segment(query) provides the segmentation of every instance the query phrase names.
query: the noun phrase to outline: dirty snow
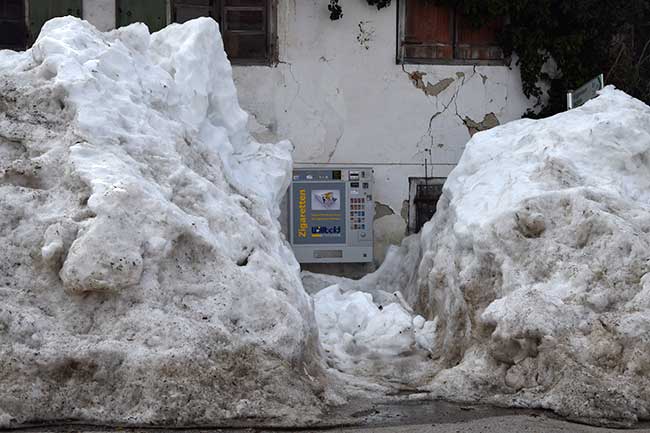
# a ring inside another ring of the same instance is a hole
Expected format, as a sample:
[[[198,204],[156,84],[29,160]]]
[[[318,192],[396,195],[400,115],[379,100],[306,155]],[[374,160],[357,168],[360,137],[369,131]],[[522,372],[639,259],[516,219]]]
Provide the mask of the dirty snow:
[[[314,298],[304,292],[297,263],[278,229],[278,203],[288,184],[291,163],[289,143],[257,144],[246,131],[247,115],[240,109],[217,25],[207,18],[171,26],[151,36],[142,24],[102,34],[81,20],[67,17],[48,21],[33,48],[25,53],[0,53],[0,428],[31,422],[66,420],[127,424],[210,425],[242,419],[289,425],[317,420],[325,402],[345,402],[326,383],[345,389],[345,382],[377,391],[423,392],[453,400],[548,408],[579,421],[625,425],[650,416],[650,108],[611,87],[583,107],[542,121],[522,120],[476,134],[446,184],[437,213],[418,236],[408,237],[399,248],[391,247],[380,270],[357,281],[306,275]]]
[[[378,293],[400,290],[411,309],[435,324],[430,345],[436,377],[430,382],[417,384],[420,389],[451,400],[489,402],[514,406],[548,408],[573,419],[587,422],[626,425],[650,416],[650,188],[650,107],[609,86],[583,107],[542,120],[520,120],[475,135],[446,184],[437,213],[418,236],[407,239],[400,250],[393,250],[380,270],[347,288]]]
[[[319,415],[322,404],[323,378],[312,301],[301,286],[298,264],[281,236],[277,220],[279,199],[288,185],[291,166],[290,144],[256,144],[246,131],[247,115],[240,108],[217,24],[209,18],[171,26],[151,36],[143,23],[102,34],[88,23],[69,17],[48,21],[32,49],[22,53],[0,51],[0,361],[0,428],[28,422],[67,420],[127,424],[212,425],[232,419],[254,418],[278,424],[306,423]]]

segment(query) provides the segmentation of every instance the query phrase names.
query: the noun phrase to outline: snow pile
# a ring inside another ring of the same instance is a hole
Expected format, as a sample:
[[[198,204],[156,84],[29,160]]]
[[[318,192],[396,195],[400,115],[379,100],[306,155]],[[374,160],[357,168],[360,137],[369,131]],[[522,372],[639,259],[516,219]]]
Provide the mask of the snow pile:
[[[414,314],[397,291],[381,303],[376,303],[370,293],[358,291],[346,291],[336,284],[319,291],[314,297],[316,317],[322,345],[328,357],[328,364],[339,371],[381,380],[382,377],[393,383],[410,384],[428,370],[428,346],[432,339],[433,322],[426,322],[424,318]],[[405,369],[406,362],[412,364],[410,369]]]
[[[435,394],[457,400],[479,400],[518,406],[549,408],[564,416],[589,422],[629,424],[650,416],[650,201],[650,108],[620,91],[607,87],[599,97],[582,107],[541,121],[521,120],[475,135],[447,182],[436,215],[425,227],[417,243],[410,240],[399,252],[393,252],[383,267],[365,283],[375,290],[393,291],[399,288],[415,311],[436,323],[431,345],[437,375],[427,388]]]
[[[48,21],[32,49],[23,53],[0,51],[0,362],[0,427],[30,422],[76,419],[105,423],[199,425],[251,417],[284,424],[313,419],[321,409],[322,374],[312,302],[301,286],[298,264],[280,234],[277,216],[279,198],[288,185],[291,162],[288,142],[271,145],[254,143],[245,128],[247,116],[240,108],[217,25],[208,18],[172,26],[152,35],[142,23],[104,34],[81,20],[68,17]]]

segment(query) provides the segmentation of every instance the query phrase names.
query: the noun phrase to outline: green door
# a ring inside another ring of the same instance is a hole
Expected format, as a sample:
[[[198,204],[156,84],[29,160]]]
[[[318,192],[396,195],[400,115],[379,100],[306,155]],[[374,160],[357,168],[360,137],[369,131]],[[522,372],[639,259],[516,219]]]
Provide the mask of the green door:
[[[54,17],[71,15],[78,17],[82,17],[82,0],[31,0],[29,3],[30,44],[35,41],[41,29],[45,22]]]
[[[155,32],[164,28],[167,24],[167,0],[117,0],[117,26],[119,27],[138,22],[144,22],[149,28],[150,32]]]

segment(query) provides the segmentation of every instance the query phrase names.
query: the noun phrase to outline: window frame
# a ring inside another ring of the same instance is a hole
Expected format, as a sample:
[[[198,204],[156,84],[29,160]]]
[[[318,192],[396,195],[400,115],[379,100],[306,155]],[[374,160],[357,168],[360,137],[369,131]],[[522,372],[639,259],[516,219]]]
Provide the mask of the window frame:
[[[500,59],[466,59],[456,58],[458,42],[457,19],[454,11],[450,23],[452,30],[452,52],[453,58],[449,59],[435,58],[411,58],[405,56],[406,18],[407,0],[397,0],[397,18],[396,51],[396,63],[402,65],[410,64],[449,65],[507,66],[509,62],[505,55]],[[508,23],[506,18],[505,23]]]
[[[263,58],[250,59],[238,58],[232,58],[228,56],[229,60],[233,66],[274,66],[277,62],[278,57],[277,44],[277,0],[265,0],[266,5],[264,9],[265,20],[264,23],[264,30],[266,37],[266,56]],[[225,0],[213,0],[219,4],[217,6],[220,19],[219,25],[222,36],[224,39],[224,32],[229,31],[234,33],[251,34],[249,30],[228,30],[226,19],[227,10],[258,10],[258,7],[244,6],[225,6]],[[170,12],[170,23],[176,23],[176,0],[169,0]],[[178,3],[184,3],[184,0],[179,0]]]

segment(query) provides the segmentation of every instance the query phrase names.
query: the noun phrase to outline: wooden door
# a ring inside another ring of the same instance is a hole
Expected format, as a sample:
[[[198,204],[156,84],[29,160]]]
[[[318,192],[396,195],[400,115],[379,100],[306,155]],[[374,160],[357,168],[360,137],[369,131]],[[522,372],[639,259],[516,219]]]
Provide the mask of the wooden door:
[[[143,22],[149,27],[149,31],[153,33],[162,29],[167,25],[167,0],[118,0],[117,5],[117,26],[119,27],[128,25],[137,22]]]
[[[82,17],[82,0],[32,0],[30,3],[29,32],[31,45],[37,38],[43,25],[52,18],[62,16],[70,16]]]

